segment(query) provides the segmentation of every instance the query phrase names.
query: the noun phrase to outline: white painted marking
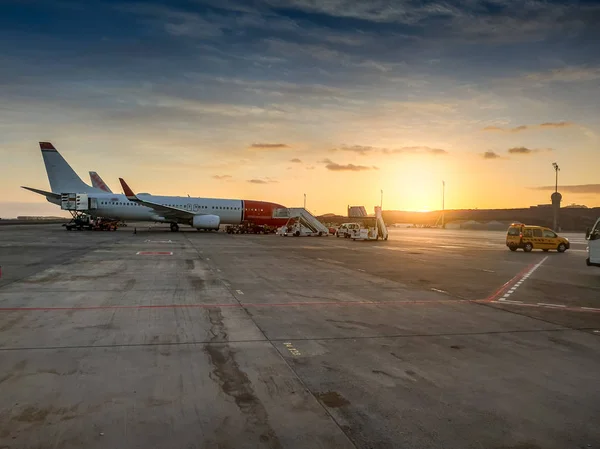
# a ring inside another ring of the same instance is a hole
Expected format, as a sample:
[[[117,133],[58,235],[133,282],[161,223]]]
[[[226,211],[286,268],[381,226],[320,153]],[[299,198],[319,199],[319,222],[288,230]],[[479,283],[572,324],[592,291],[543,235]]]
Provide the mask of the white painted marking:
[[[362,272],[366,272],[365,271],[364,269],[358,269],[358,271]]]
[[[218,272],[221,272],[221,269],[217,269]]]
[[[558,308],[566,307],[566,305],[555,304],[543,303],[536,303],[541,306],[552,307],[560,307]]]
[[[236,294],[237,292],[238,294],[243,295],[244,294],[243,291],[239,290],[236,290]]]
[[[522,304],[522,301],[512,300],[503,300],[507,303],[518,304]]]
[[[293,345],[292,343],[286,342],[287,343],[283,343],[283,344],[288,350],[292,355],[297,356],[301,355],[301,352],[296,349]]]
[[[585,307],[581,307],[582,309],[589,310],[593,310],[600,311],[600,308]]]
[[[507,292],[502,298],[499,298],[500,301],[505,301],[506,303],[508,297],[509,297],[521,286],[524,281],[528,279],[530,275],[536,271],[545,261],[550,256],[547,256],[537,264],[528,272],[509,290]],[[515,303],[520,303],[520,301],[508,301]]]
[[[207,261],[211,260],[209,259],[211,258],[206,258]]]
[[[482,269],[483,272],[491,273],[495,273],[496,272],[492,270]]]
[[[431,288],[431,290],[437,292],[445,294],[450,294],[447,291],[439,289],[433,288]]]

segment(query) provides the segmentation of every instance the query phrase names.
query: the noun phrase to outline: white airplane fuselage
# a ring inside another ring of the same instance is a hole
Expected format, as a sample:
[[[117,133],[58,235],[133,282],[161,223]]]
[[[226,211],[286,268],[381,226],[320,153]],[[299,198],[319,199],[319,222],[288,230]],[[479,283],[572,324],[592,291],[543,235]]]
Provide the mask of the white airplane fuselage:
[[[280,226],[286,223],[288,219],[278,218],[273,218],[273,210],[284,206],[270,202],[192,197],[168,196],[160,196],[145,194],[137,194],[140,199],[202,215],[215,215],[219,217],[221,224],[239,224],[245,220],[251,221],[257,224],[276,226]],[[97,208],[89,211],[90,216],[107,217],[121,220],[134,221],[169,222],[190,223],[180,220],[176,220],[162,216],[158,211],[130,200],[123,194],[102,194],[92,193],[87,196],[97,201]]]

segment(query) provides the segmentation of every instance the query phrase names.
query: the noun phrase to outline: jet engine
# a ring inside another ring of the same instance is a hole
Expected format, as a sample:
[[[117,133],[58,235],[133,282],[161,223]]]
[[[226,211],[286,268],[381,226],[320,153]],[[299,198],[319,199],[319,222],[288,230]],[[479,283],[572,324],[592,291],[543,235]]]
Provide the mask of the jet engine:
[[[216,215],[195,215],[192,220],[192,226],[197,229],[214,229],[218,230],[220,223],[220,217]]]

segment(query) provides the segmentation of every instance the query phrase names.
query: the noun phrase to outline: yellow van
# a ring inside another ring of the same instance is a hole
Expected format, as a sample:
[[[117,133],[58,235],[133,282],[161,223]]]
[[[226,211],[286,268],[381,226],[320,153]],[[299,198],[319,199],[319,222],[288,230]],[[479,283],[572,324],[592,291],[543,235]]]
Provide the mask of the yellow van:
[[[570,248],[569,240],[556,234],[553,230],[544,227],[512,223],[508,230],[506,240],[506,244],[511,251],[515,251],[521,247],[525,252],[529,252],[535,249],[540,249],[544,251],[555,250],[562,253]]]

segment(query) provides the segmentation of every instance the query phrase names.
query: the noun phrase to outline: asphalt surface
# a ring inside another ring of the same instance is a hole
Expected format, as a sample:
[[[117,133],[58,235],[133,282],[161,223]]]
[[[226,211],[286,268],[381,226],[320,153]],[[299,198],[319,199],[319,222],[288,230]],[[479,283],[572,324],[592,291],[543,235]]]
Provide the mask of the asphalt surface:
[[[141,226],[134,235],[132,226],[113,232],[66,232],[59,225],[2,226],[0,237],[0,448],[468,448],[505,449],[600,448],[600,269],[586,267],[584,236],[571,235],[572,249],[563,254],[511,252],[504,246],[504,233],[423,229],[391,229],[388,242],[359,242],[333,237],[311,238],[241,235],[190,231],[171,233],[166,228]]]

